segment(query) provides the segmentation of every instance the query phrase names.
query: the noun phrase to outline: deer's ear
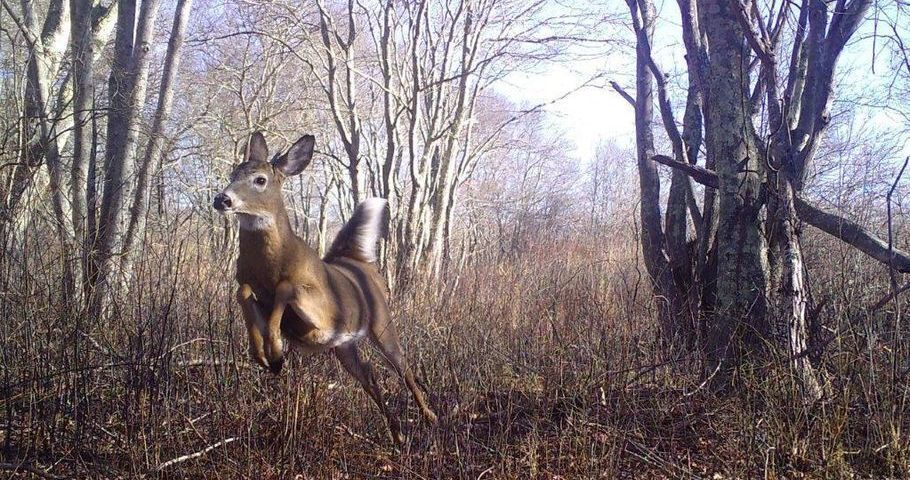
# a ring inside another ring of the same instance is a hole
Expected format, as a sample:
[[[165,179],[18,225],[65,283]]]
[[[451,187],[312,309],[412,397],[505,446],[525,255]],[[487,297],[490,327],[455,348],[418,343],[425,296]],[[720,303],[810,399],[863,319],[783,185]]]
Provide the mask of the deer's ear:
[[[264,136],[260,131],[257,131],[252,134],[247,142],[243,144],[239,153],[245,163],[247,161],[268,162],[268,148]]]
[[[310,164],[314,151],[315,139],[313,135],[305,135],[295,142],[285,154],[280,156],[273,161],[273,166],[286,176],[292,176],[300,173]]]

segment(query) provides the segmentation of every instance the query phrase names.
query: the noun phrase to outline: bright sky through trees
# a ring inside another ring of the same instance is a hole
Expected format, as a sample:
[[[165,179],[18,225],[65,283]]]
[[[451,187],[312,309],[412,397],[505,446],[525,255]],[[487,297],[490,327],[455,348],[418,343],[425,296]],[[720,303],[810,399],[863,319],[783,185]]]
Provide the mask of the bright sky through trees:
[[[634,91],[634,50],[629,44],[634,37],[627,25],[619,28],[612,21],[604,24],[601,37],[610,41],[601,48],[608,53],[603,57],[581,54],[576,59],[573,51],[533,72],[516,72],[499,83],[498,90],[519,104],[532,105],[559,100],[545,107],[554,125],[575,147],[574,156],[583,164],[594,155],[598,143],[612,141],[623,147],[632,147],[634,143],[634,117],[632,107],[610,87],[609,81],[615,81],[630,92]],[[910,153],[910,124],[906,115],[907,107],[894,97],[895,63],[886,40],[881,38],[891,30],[880,21],[879,40],[873,41],[875,21],[863,23],[853,42],[848,45],[838,65],[842,87],[832,109],[834,116],[850,112],[854,115],[853,124],[859,127],[894,132],[894,162]],[[660,67],[670,75],[672,101],[680,108],[685,97],[680,87],[685,81],[684,49],[680,43],[678,10],[674,2],[658,2],[657,8],[659,13],[654,52]],[[584,81],[598,74],[603,75],[588,86],[579,88]],[[903,30],[910,30],[910,18],[903,23]],[[627,21],[617,14],[613,20]],[[625,8],[619,1],[616,8]],[[875,49],[873,73],[873,44]]]

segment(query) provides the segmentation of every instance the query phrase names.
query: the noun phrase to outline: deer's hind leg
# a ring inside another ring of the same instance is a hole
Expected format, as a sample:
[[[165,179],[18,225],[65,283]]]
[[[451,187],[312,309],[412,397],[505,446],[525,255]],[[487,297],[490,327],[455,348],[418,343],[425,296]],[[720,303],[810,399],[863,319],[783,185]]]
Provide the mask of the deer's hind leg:
[[[371,326],[371,338],[374,343],[381,351],[384,357],[389,364],[404,380],[426,419],[433,424],[437,423],[438,418],[426,399],[424,393],[418,385],[412,370],[408,364],[396,330],[390,320],[390,316],[387,310],[379,314],[376,320]]]
[[[252,289],[248,284],[242,284],[237,291],[237,299],[240,304],[248,335],[250,356],[263,367],[268,367],[268,363],[266,359],[264,347],[264,335],[266,327],[266,321],[262,312],[258,304],[256,303]]]
[[[361,358],[355,343],[352,342],[335,348],[335,354],[344,367],[361,385],[381,411],[387,420],[391,435],[394,441],[399,444],[403,444],[405,439],[401,431],[400,424],[397,418],[390,413],[385,403],[371,364]]]

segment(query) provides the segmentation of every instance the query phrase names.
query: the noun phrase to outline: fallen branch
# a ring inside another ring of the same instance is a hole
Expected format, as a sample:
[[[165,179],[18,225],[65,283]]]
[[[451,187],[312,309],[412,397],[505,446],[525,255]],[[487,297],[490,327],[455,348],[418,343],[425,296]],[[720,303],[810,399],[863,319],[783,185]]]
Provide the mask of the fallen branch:
[[[885,265],[893,265],[893,268],[902,273],[910,273],[910,254],[901,250],[893,248],[889,249],[888,243],[877,237],[858,224],[845,218],[823,210],[798,197],[794,197],[794,206],[799,219],[843,241]],[[717,173],[699,166],[681,162],[664,155],[656,155],[651,158],[657,162],[685,172],[697,182],[707,187],[718,188],[719,180]]]
[[[7,470],[14,473],[22,471],[23,472],[27,472],[38,477],[48,479],[63,479],[64,477],[54,475],[32,466],[24,464],[0,463],[0,470]]]
[[[898,249],[893,249],[889,255],[888,243],[875,236],[858,224],[832,213],[826,212],[812,205],[797,197],[795,201],[795,207],[799,218],[809,224],[853,246],[864,253],[884,264],[891,265],[898,271],[902,273],[910,273],[910,254]]]
[[[198,452],[178,457],[163,463],[156,467],[156,471],[160,471],[175,464],[200,457],[213,450],[222,446],[238,440],[238,437],[232,437],[213,444]]]
[[[373,440],[356,433],[349,427],[346,425],[342,424],[340,425],[336,425],[335,429],[345,433],[358,440],[363,441],[369,443],[378,448],[382,448],[379,444],[374,441]]]
[[[242,362],[237,362],[229,360],[222,360],[216,359],[212,360],[198,359],[190,359],[192,360],[181,361],[177,361],[174,365],[181,368],[204,367],[237,366],[241,368],[251,368],[250,364]]]

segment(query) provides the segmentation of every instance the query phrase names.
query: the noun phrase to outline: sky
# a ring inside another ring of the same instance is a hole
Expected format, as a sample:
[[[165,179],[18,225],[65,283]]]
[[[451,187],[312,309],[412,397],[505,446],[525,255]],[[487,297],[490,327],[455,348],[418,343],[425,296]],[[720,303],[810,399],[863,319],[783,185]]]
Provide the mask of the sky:
[[[608,81],[599,78],[593,85],[578,87],[603,69],[588,60],[562,65],[551,65],[542,72],[511,74],[496,87],[500,92],[517,103],[534,105],[557,100],[546,108],[549,119],[575,147],[573,154],[579,160],[593,157],[598,144],[604,141],[612,141],[621,146],[634,146],[634,112],[631,106],[610,87]],[[617,80],[620,84],[632,87],[632,78]]]
[[[593,156],[598,144],[605,141],[612,141],[622,147],[634,146],[634,113],[630,105],[609,86],[609,80],[614,80],[634,94],[634,53],[628,45],[633,40],[630,28],[618,29],[613,25],[612,31],[604,34],[618,40],[601,59],[584,58],[548,64],[534,72],[514,72],[494,86],[498,91],[519,104],[534,105],[561,99],[546,107],[550,120],[575,147],[574,156],[582,163]],[[850,94],[877,96],[884,95],[894,74],[882,41],[877,42],[876,73],[870,71],[873,43],[870,36],[875,22],[867,20],[843,54],[837,69],[843,76],[843,88],[856,88]],[[675,2],[658,2],[659,18],[654,50],[657,62],[663,70],[671,75],[671,82],[676,81],[685,86],[685,69]],[[859,107],[857,114],[877,127],[906,133],[908,128],[900,117],[883,109]],[[595,84],[576,90],[580,84],[598,73],[604,75]],[[903,143],[895,160],[910,153],[910,141],[898,139]],[[683,99],[679,91],[670,93],[677,106]]]

